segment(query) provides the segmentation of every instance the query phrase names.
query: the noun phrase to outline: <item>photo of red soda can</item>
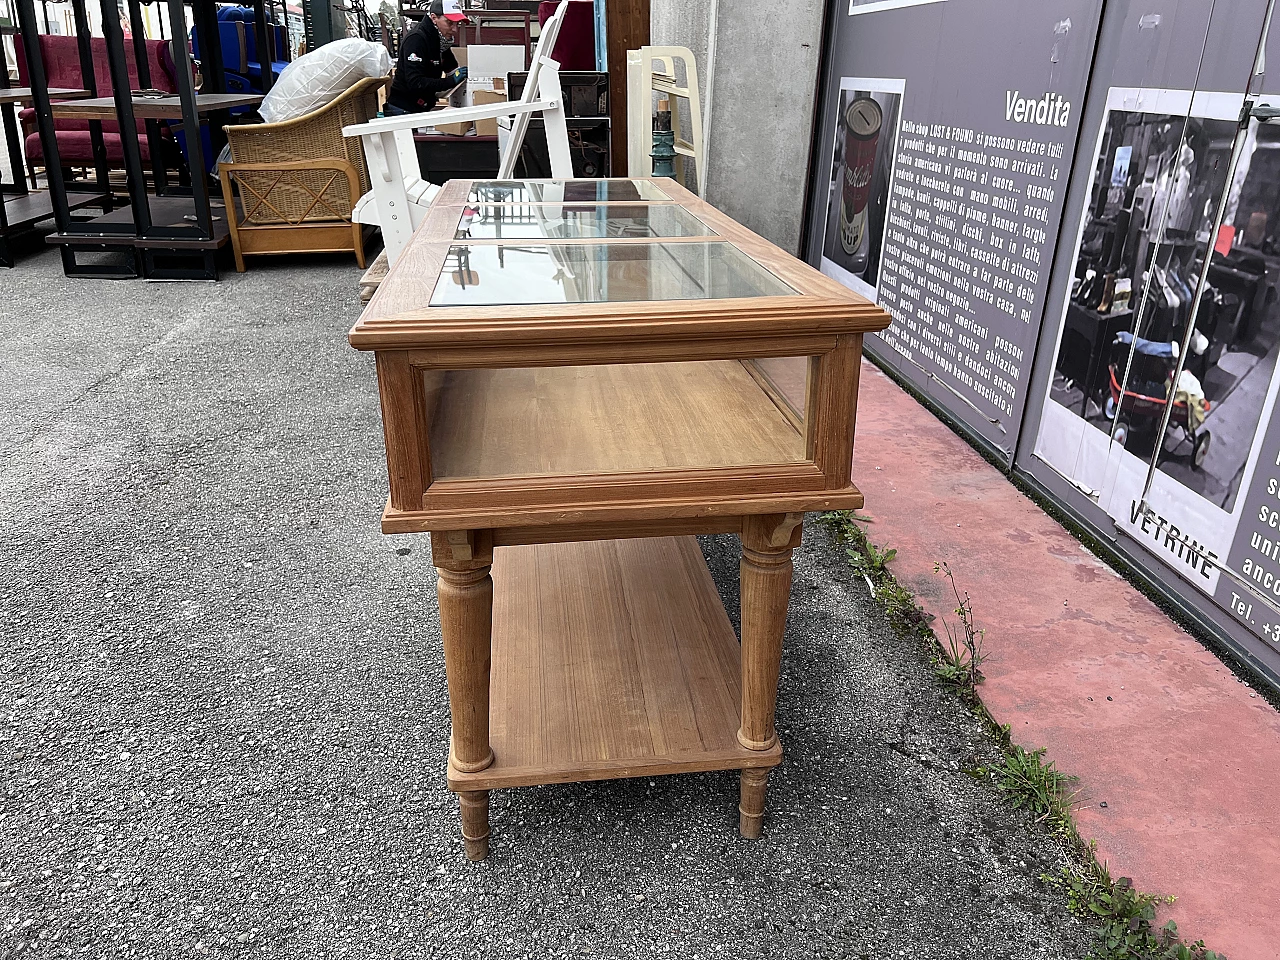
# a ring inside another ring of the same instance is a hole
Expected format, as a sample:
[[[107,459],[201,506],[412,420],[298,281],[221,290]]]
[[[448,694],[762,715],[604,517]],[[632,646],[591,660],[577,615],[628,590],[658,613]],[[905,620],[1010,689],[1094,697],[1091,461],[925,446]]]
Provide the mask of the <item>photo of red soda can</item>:
[[[871,97],[859,97],[850,103],[844,114],[845,138],[844,163],[840,219],[841,244],[846,253],[852,255],[856,253],[866,233],[868,204],[883,116],[881,106]]]

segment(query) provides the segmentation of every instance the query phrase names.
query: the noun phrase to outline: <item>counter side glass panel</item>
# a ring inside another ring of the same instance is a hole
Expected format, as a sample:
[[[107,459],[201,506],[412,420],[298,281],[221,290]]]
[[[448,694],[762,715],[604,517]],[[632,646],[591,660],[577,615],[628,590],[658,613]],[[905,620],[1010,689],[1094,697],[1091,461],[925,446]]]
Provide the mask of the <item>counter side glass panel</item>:
[[[728,242],[688,242],[672,243],[537,245],[456,245],[450,248],[430,301],[431,306],[469,306],[747,298],[795,295],[795,290]]]
[[[422,371],[431,473],[436,480],[592,475],[801,463],[813,459],[808,452],[804,397],[808,380],[795,381],[801,399],[797,410],[762,371],[758,360],[729,360]],[[793,357],[763,363],[785,362],[801,372],[812,368],[809,357]]]
[[[659,186],[647,181],[618,180],[523,181],[480,181],[473,183],[467,202],[512,203],[600,203],[668,201],[672,199]]]
[[[493,204],[479,203],[462,208],[455,235],[455,239],[591,239],[709,237],[716,236],[715,232],[682,207],[674,204],[646,205]]]

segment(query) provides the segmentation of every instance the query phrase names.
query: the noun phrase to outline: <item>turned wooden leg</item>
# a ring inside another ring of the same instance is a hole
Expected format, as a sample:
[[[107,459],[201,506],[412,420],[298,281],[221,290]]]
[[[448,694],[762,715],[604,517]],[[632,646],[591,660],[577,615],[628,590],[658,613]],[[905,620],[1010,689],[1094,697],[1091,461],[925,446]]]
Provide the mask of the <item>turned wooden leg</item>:
[[[740,834],[747,839],[760,839],[762,830],[766,783],[769,772],[768,768],[749,768],[741,770],[740,781]]]
[[[485,859],[490,851],[488,842],[490,833],[488,819],[489,791],[464,791],[459,793],[460,811],[466,857],[473,862]]]
[[[742,746],[754,750],[768,750],[776,743],[774,720],[781,652],[791,585],[793,540],[798,540],[801,515],[748,517],[742,533],[742,557],[740,569],[741,617],[741,670],[742,678],[741,723],[737,736]]]
[[[452,726],[450,765],[459,772],[470,773],[485,769],[492,763],[493,756],[489,743],[489,692],[493,585],[487,564],[476,569],[461,571],[439,569],[438,592],[449,694]]]
[[[439,577],[437,585],[452,725],[449,760],[450,771],[473,774],[490,766],[494,759],[489,740],[490,684],[493,584],[491,577],[492,547],[477,540],[478,534],[467,531],[432,535],[433,558]],[[460,809],[467,856],[472,860],[484,859],[488,850],[488,791],[460,791]]]
[[[743,747],[757,751],[769,750],[778,743],[774,723],[780,662],[792,577],[792,553],[800,538],[803,514],[747,517],[742,530],[742,558],[740,568],[741,616],[741,694],[740,727],[736,737]],[[768,769],[749,768],[742,771],[740,782],[740,833],[751,839],[761,836]]]

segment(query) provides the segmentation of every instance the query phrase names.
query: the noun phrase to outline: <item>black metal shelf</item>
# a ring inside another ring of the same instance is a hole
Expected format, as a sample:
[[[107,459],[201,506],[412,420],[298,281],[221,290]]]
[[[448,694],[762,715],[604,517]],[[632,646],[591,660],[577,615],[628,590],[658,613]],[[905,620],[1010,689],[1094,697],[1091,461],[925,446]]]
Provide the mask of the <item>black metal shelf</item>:
[[[72,219],[71,190],[63,175],[38,32],[35,0],[17,0],[16,5],[31,81],[56,229],[47,241],[59,247],[67,276],[143,277],[157,279],[218,279],[217,253],[230,239],[225,210],[215,200],[207,170],[202,124],[207,123],[214,156],[226,141],[221,127],[230,119],[226,109],[200,115],[188,38],[190,33],[184,0],[165,0],[171,36],[180,40],[171,44],[181,121],[165,121],[184,134],[189,183],[171,186],[160,121],[146,119],[142,135],[138,132],[121,20],[121,0],[98,0],[129,194],[129,205],[87,221]],[[215,0],[193,0],[190,5],[199,48],[202,52],[203,93],[226,93],[226,86]],[[71,0],[85,88],[96,96],[86,0]],[[127,0],[139,87],[151,87],[141,0]],[[270,50],[265,0],[250,0],[259,51]],[[93,121],[99,190],[109,192],[105,149],[101,147],[101,122]],[[155,193],[148,192],[140,145],[140,137],[147,137]],[[263,90],[269,90],[272,79],[269,67],[262,75]],[[125,254],[104,264],[102,252]]]

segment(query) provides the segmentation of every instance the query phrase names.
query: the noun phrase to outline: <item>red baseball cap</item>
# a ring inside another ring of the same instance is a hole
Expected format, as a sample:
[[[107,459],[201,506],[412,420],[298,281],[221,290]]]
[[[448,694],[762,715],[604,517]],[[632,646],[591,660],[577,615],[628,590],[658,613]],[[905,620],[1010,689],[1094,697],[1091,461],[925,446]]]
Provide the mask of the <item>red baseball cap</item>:
[[[468,21],[467,16],[461,10],[458,0],[433,0],[429,8],[429,14],[456,22]]]

